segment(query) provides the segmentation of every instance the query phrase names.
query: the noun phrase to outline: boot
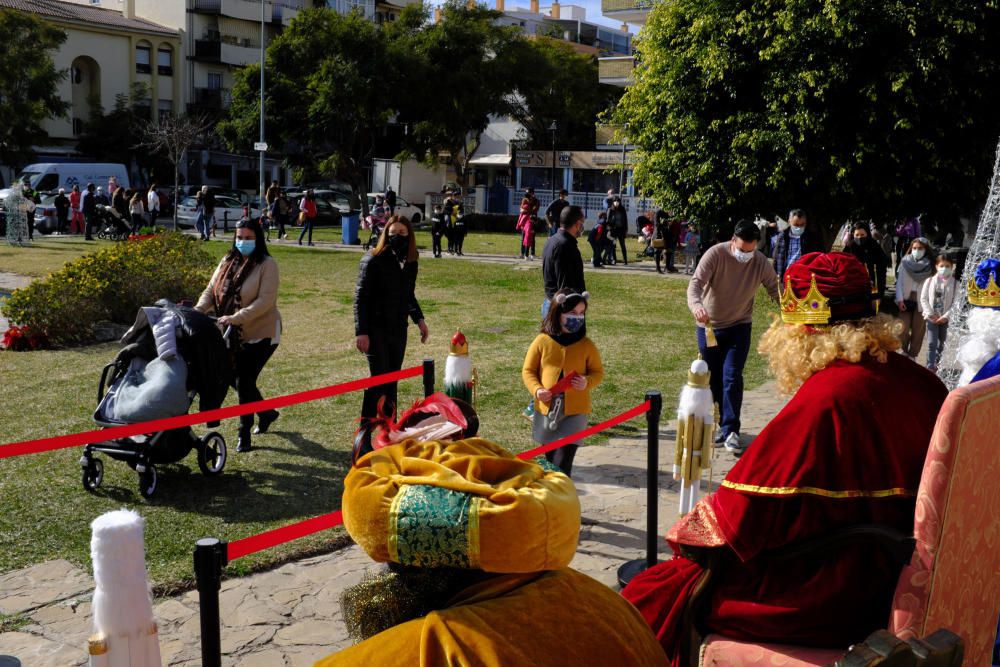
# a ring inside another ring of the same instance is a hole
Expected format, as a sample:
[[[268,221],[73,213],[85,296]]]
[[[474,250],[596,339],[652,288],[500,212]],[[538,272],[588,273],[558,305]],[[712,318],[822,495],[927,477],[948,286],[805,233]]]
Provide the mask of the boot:
[[[352,454],[352,460],[356,462],[360,458],[373,450],[372,443],[371,444],[373,423],[366,419],[362,419],[355,436]]]
[[[267,433],[269,427],[281,414],[276,410],[269,410],[258,415],[258,425],[253,430],[253,434],[260,434]]]
[[[252,450],[251,435],[251,427],[249,424],[245,425],[241,425],[239,431],[236,449],[236,451],[241,453],[250,451]]]

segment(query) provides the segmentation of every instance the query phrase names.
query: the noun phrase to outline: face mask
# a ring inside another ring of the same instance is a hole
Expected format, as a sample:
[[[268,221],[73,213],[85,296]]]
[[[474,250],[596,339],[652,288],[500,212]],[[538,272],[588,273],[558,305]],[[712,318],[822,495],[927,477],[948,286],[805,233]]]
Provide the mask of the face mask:
[[[735,247],[733,247],[731,251],[733,256],[741,263],[746,263],[750,262],[754,255],[755,251],[745,252]]]
[[[938,266],[937,269],[937,273],[941,276],[946,277],[950,277],[953,272],[953,268],[945,266]]]
[[[866,236],[862,237],[854,237],[854,243],[860,245],[864,245],[868,242],[868,238],[869,237]]]
[[[918,261],[922,259],[925,255],[925,251],[921,249],[914,249],[911,253],[913,259]]]
[[[585,316],[581,315],[565,315],[563,318],[562,323],[565,330],[570,333],[577,333],[583,328],[585,321]]]
[[[250,255],[255,249],[255,239],[236,239],[235,244],[238,251],[244,256]]]
[[[405,255],[409,248],[409,237],[401,235],[389,235],[388,242],[390,248],[397,256],[401,255]]]
[[[797,238],[802,236],[805,230],[804,226],[800,227],[796,226],[790,226],[789,229],[791,236]]]

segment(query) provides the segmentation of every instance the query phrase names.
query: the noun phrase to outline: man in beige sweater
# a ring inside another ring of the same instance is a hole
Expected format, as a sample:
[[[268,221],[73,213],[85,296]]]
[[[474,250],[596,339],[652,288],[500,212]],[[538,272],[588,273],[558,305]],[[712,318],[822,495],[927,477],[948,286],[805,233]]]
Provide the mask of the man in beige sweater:
[[[714,245],[703,255],[689,284],[687,295],[688,305],[697,323],[697,337],[700,354],[709,365],[713,398],[720,408],[721,421],[716,443],[735,453],[744,451],[739,436],[743,389],[743,370],[750,348],[754,298],[760,285],[764,285],[772,299],[777,302],[779,298],[779,282],[773,267],[764,254],[756,251],[761,232],[751,221],[741,220],[736,225],[732,240]]]

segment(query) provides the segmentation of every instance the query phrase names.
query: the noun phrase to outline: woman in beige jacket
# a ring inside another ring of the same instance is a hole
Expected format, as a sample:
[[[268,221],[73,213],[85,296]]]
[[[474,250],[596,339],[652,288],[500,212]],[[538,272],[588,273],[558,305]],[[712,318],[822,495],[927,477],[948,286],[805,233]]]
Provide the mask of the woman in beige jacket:
[[[220,263],[195,308],[204,313],[214,312],[222,329],[229,332],[228,341],[231,348],[235,345],[234,374],[239,403],[243,404],[263,400],[257,385],[257,378],[279,343],[282,329],[281,317],[276,305],[279,280],[278,266],[267,250],[264,234],[259,222],[243,219],[236,225],[234,245]],[[251,450],[251,433],[265,433],[279,415],[277,409],[257,413],[258,423],[254,430],[254,414],[241,416],[237,452],[245,452]]]

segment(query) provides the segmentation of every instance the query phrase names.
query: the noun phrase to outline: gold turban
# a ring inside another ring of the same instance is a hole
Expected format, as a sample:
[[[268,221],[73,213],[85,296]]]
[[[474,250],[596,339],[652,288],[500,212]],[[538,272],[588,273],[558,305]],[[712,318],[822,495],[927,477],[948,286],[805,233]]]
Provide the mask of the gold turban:
[[[573,482],[553,465],[521,460],[494,443],[478,438],[455,441],[424,441],[408,440],[370,452],[356,463],[345,480],[342,506],[345,526],[354,540],[376,561],[423,567],[457,567],[497,573],[523,573],[566,568],[576,553],[580,524],[580,505]]]

